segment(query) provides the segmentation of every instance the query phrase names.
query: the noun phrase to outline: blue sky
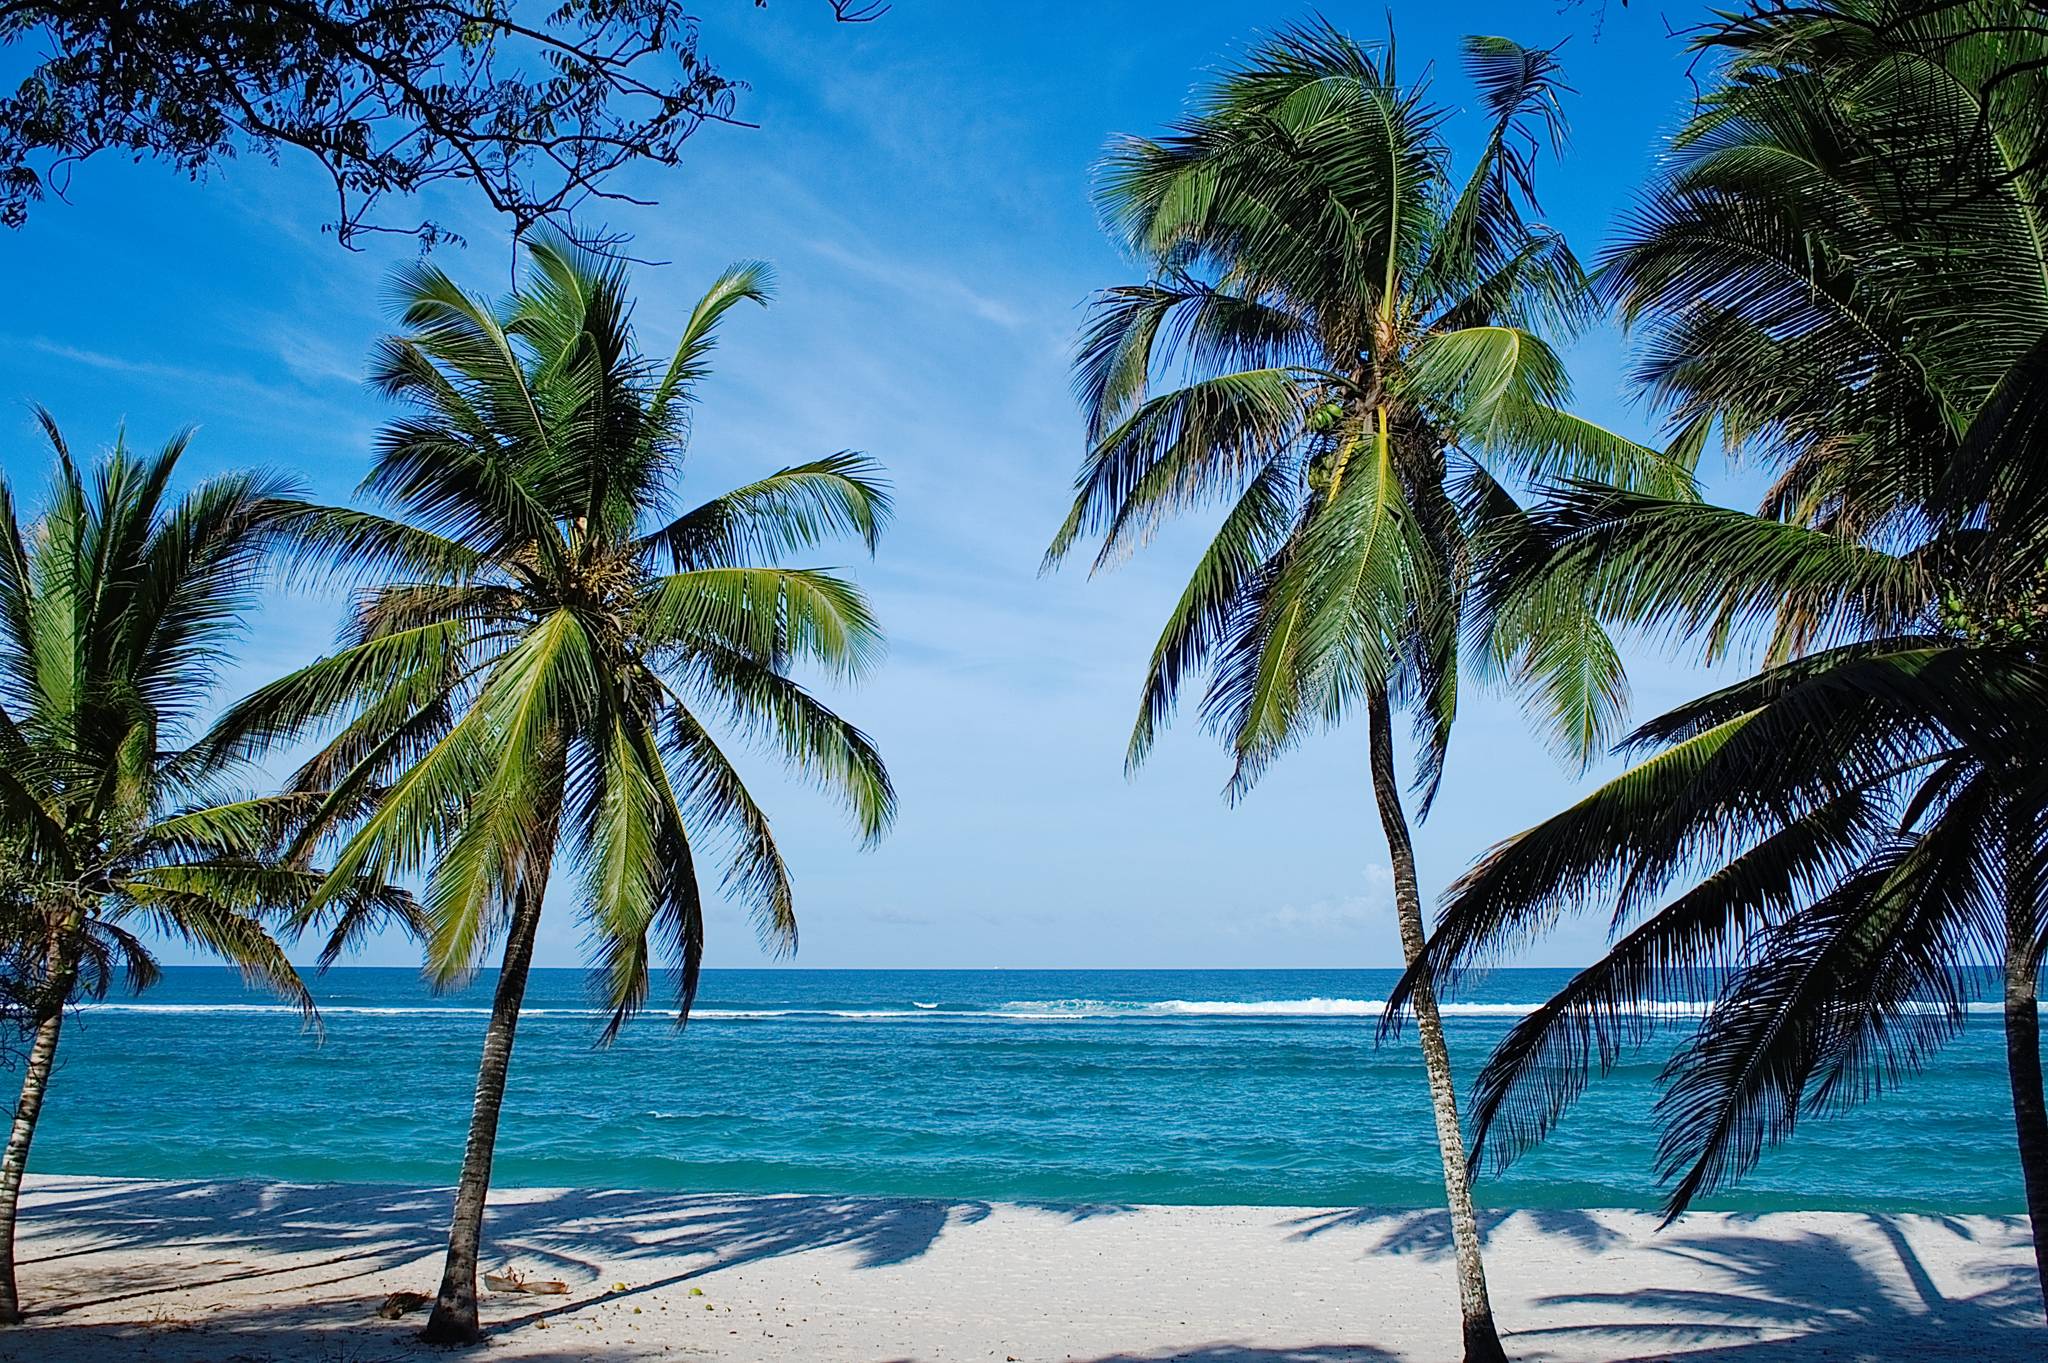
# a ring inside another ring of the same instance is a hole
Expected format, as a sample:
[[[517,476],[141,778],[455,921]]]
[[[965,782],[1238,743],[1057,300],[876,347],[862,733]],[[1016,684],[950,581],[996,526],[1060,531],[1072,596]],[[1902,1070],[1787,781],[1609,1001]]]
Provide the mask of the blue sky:
[[[712,5],[705,48],[751,84],[740,110],[761,127],[704,130],[676,170],[635,174],[626,187],[660,206],[614,214],[656,266],[636,274],[643,343],[664,349],[703,284],[735,258],[772,260],[781,282],[773,308],[732,316],[696,425],[693,490],[706,494],[775,466],[844,447],[870,451],[891,469],[900,513],[875,562],[858,564],[893,639],[888,663],[860,689],[834,697],[882,743],[903,796],[901,822],[880,849],[861,852],[831,805],[758,762],[760,792],[795,868],[804,964],[814,966],[1325,966],[1398,961],[1382,845],[1365,786],[1363,730],[1334,732],[1285,760],[1238,809],[1224,805],[1225,756],[1191,721],[1179,724],[1134,781],[1120,763],[1142,664],[1203,527],[1167,535],[1125,569],[1090,582],[1079,567],[1039,578],[1039,554],[1063,512],[1082,442],[1066,364],[1088,292],[1134,276],[1095,226],[1089,168],[1113,132],[1157,130],[1204,72],[1305,10],[1225,4],[966,5],[900,0],[882,23],[835,27],[804,0],[771,6]],[[69,196],[0,241],[14,302],[0,328],[0,452],[8,478],[34,500],[45,464],[26,406],[48,404],[80,450],[107,442],[121,423],[139,444],[197,426],[190,474],[256,463],[294,470],[322,498],[348,497],[387,407],[361,383],[370,342],[386,327],[383,279],[412,249],[395,239],[349,254],[319,231],[327,196],[313,168],[246,157],[194,184],[159,166],[104,159],[78,169]],[[1454,107],[1472,97],[1455,63],[1459,35],[1486,31],[1565,48],[1574,136],[1565,164],[1544,169],[1546,214],[1590,255],[1690,99],[1684,55],[1655,10],[1613,8],[1596,38],[1593,12],[1539,4],[1396,5],[1401,64]],[[1558,808],[1576,783],[1527,733],[1512,701],[1479,694],[1466,703],[1438,810],[1418,834],[1426,890],[1434,893],[1492,841]],[[233,690],[316,655],[333,636],[335,600],[276,593],[254,623]],[[1641,436],[1652,430],[1623,394],[1621,340],[1598,333],[1572,350],[1580,410]],[[471,240],[436,257],[476,289],[501,290],[510,264],[498,224],[457,195],[427,205]],[[1635,649],[1638,711],[1698,690],[1701,673]],[[711,923],[711,966],[761,961],[745,919],[721,907]],[[580,949],[572,902],[559,895],[543,933],[542,964],[575,964]],[[1598,916],[1529,953],[1531,965],[1584,961],[1598,946]],[[1381,8],[1349,5],[1327,13],[1362,36],[1385,32]],[[403,942],[380,941],[361,959],[387,965],[416,960]]]

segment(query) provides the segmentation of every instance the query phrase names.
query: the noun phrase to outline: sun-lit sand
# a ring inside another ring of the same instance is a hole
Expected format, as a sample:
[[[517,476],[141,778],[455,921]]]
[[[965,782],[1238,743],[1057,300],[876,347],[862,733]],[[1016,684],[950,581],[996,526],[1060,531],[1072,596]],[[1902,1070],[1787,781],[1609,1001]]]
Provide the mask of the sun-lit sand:
[[[1080,1360],[1086,1363],[1311,1363],[1455,1358],[1456,1321],[1443,1218],[1427,1214],[1245,1207],[1037,1206],[1005,1203],[505,1189],[491,1203],[489,1264],[571,1284],[568,1297],[487,1297],[488,1359],[610,1360],[688,1358],[833,1363]],[[1488,1247],[1494,1297],[1511,1356],[1524,1359],[2037,1359],[2048,1356],[2023,1228],[2015,1219],[1814,1213],[1693,1216],[1666,1232],[1632,1212],[1542,1211],[1491,1217]],[[0,1335],[0,1358],[44,1360],[330,1360],[345,1363],[440,1355],[413,1342],[421,1317],[381,1321],[375,1310],[392,1291],[430,1291],[437,1279],[445,1190],[48,1177],[31,1180],[21,1242],[22,1283],[35,1323]]]

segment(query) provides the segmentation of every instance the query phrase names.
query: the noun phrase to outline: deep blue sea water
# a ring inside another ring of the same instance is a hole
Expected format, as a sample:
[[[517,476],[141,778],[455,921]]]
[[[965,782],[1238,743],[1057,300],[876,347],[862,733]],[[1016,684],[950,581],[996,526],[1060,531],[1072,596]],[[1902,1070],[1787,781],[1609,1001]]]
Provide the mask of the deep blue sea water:
[[[1429,1206],[1442,1191],[1414,1037],[1376,1046],[1374,1019],[1394,971],[843,971],[707,970],[696,1017],[685,1033],[655,1015],[632,1024],[610,1050],[595,1047],[601,1022],[578,971],[536,971],[519,1037],[495,1173],[500,1183],[1080,1201]],[[178,969],[142,998],[84,1009],[69,1028],[32,1164],[42,1172],[449,1183],[458,1167],[491,981],[437,998],[408,970],[337,969],[318,982],[324,1040],[226,970]],[[1926,1072],[1898,1093],[1843,1118],[1810,1121],[1736,1190],[1702,1205],[1749,1210],[1797,1207],[2007,1213],[2021,1209],[1997,1015],[1982,1011]],[[1663,1042],[1593,1086],[1558,1135],[1503,1176],[1482,1178],[1479,1198],[1494,1206],[1656,1206],[1649,1108]],[[1566,977],[1561,971],[1499,970],[1467,989],[1446,1020],[1462,1078],[1511,1024]]]

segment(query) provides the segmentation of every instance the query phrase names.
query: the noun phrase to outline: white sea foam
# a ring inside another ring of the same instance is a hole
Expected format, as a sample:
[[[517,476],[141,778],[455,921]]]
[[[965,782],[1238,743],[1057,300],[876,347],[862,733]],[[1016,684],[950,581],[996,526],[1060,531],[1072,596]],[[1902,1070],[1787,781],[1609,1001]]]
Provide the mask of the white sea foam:
[[[1021,1001],[1004,1004],[999,1015],[1017,1018],[1046,1019],[1083,1018],[1375,1018],[1384,1016],[1388,1007],[1385,999],[1312,997],[1274,1000],[1182,1000],[1133,1001],[1071,1000]],[[1441,1005],[1442,1013],[1453,1016],[1496,1017],[1525,1017],[1542,1006],[1540,1002],[1449,1002]],[[1643,1011],[1678,1016],[1703,1015],[1707,1005],[1693,1002],[1670,1002],[1651,1005]]]
[[[1377,1018],[1386,1015],[1387,1000],[1312,997],[1276,1000],[1179,1000],[1139,1001],[1063,1000],[1020,1001],[1004,1004],[995,1016],[1034,1020],[1203,1017],[1228,1018]],[[1544,1007],[1541,1001],[1512,1002],[1447,1001],[1439,1005],[1445,1016],[1492,1017],[1526,1017]],[[1710,1003],[1696,1000],[1662,1000],[1623,1011],[1661,1018],[1702,1018],[1710,1011]],[[2002,1013],[2002,1003],[1973,1001],[1965,1006],[1972,1015]],[[1939,1004],[1920,1005],[1927,1011],[1937,1011]]]
[[[1133,1021],[1186,1019],[1295,1020],[1378,1018],[1386,1014],[1386,1000],[1313,997],[1276,1000],[1190,1000],[1120,1001],[1081,999],[1011,1001],[991,1009],[939,1011],[939,1004],[913,1001],[911,1008],[843,1009],[811,1008],[695,1009],[692,1020],[717,1021],[811,1020],[890,1021],[941,1019],[947,1022],[1002,1022]],[[104,1002],[81,1005],[87,1013],[190,1015],[297,1015],[300,1010],[285,1004]],[[322,1017],[487,1017],[489,1008],[466,1005],[381,1005],[323,1005]],[[1543,1005],[1536,1002],[1450,1002],[1440,1005],[1446,1016],[1513,1018],[1527,1016]],[[1664,1001],[1635,1010],[1645,1015],[1676,1019],[1704,1017],[1710,1005],[1695,1001]],[[521,1017],[608,1018],[609,1010],[585,1007],[536,1007],[522,1009]],[[1975,1001],[1966,1006],[1971,1014],[1999,1014],[2003,1004]]]
[[[884,1020],[927,1017],[928,1013],[897,1009],[829,1009],[809,1008],[735,1009],[700,1008],[692,1010],[691,1019],[734,1020],[805,1018],[860,1020]],[[254,1015],[297,1015],[300,1010],[287,1004],[100,1002],[81,1005],[82,1010],[91,1013]],[[490,1008],[464,1005],[409,1005],[401,1006],[321,1005],[321,1016],[461,1017],[490,1015]],[[521,1018],[556,1016],[575,1017],[610,1017],[610,1010],[585,1007],[522,1007]],[[657,1005],[647,1010],[657,1015],[662,1011]]]
[[[81,1011],[89,1013],[190,1014],[260,1015],[271,1014],[297,1015],[301,1010],[291,1005],[210,1003],[205,1004],[100,1002],[81,1005]],[[322,1015],[407,1016],[432,1015],[489,1015],[489,1008],[462,1006],[385,1006],[330,1005],[319,1008]],[[522,1010],[522,1017],[548,1012],[581,1011],[544,1009],[540,1010]]]

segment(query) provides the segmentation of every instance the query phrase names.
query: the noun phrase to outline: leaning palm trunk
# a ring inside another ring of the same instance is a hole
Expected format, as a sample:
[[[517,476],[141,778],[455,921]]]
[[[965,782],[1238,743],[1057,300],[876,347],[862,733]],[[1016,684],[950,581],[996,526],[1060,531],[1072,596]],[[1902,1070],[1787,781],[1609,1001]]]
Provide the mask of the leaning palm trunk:
[[[553,838],[534,861],[539,873],[525,880],[517,894],[479,1067],[465,1156],[454,1199],[444,1273],[430,1317],[421,1337],[429,1343],[470,1343],[481,1339],[476,1286],[479,1269],[482,1226],[500,1116],[520,1013],[530,973]]]
[[[1414,990],[1413,1009],[1428,1078],[1454,1244],[1466,1363],[1504,1363],[1505,1356],[1492,1315],[1453,1078],[1439,1007],[1426,979]],[[1369,728],[1370,762],[1374,791],[1390,855],[1399,928],[1405,961],[1411,965],[1422,955],[1426,940],[1413,845],[1401,803],[1393,756],[1390,707],[1385,693],[1376,691],[1370,698]]]
[[[2037,983],[2038,965],[2027,951],[2015,951],[2008,959],[2005,986],[2005,1023],[2009,1074],[2018,1139],[2018,1145],[2038,1277],[2044,1297],[2044,1307],[2048,1307],[2048,1103],[2044,1103]]]
[[[2038,917],[2030,872],[2032,849],[2016,836],[2008,850],[2007,929],[2004,989],[2004,1015],[2008,1069],[2021,1167],[2037,1270],[2037,1284],[2048,1308],[2048,1100],[2044,1100],[2038,997]]]
[[[19,1200],[31,1146],[51,1076],[63,1022],[63,1009],[72,989],[77,966],[74,954],[66,949],[62,934],[50,942],[45,977],[38,995],[38,1016],[4,1155],[0,1157],[0,1324],[17,1324],[22,1318],[16,1275],[14,1249]],[[74,930],[76,923],[64,923],[63,931]]]
[[[16,1278],[14,1249],[18,1204],[29,1153],[51,1073],[63,1020],[62,1002],[49,1007],[36,1028],[3,1158],[0,1158],[0,1324],[17,1324],[22,1318]]]

